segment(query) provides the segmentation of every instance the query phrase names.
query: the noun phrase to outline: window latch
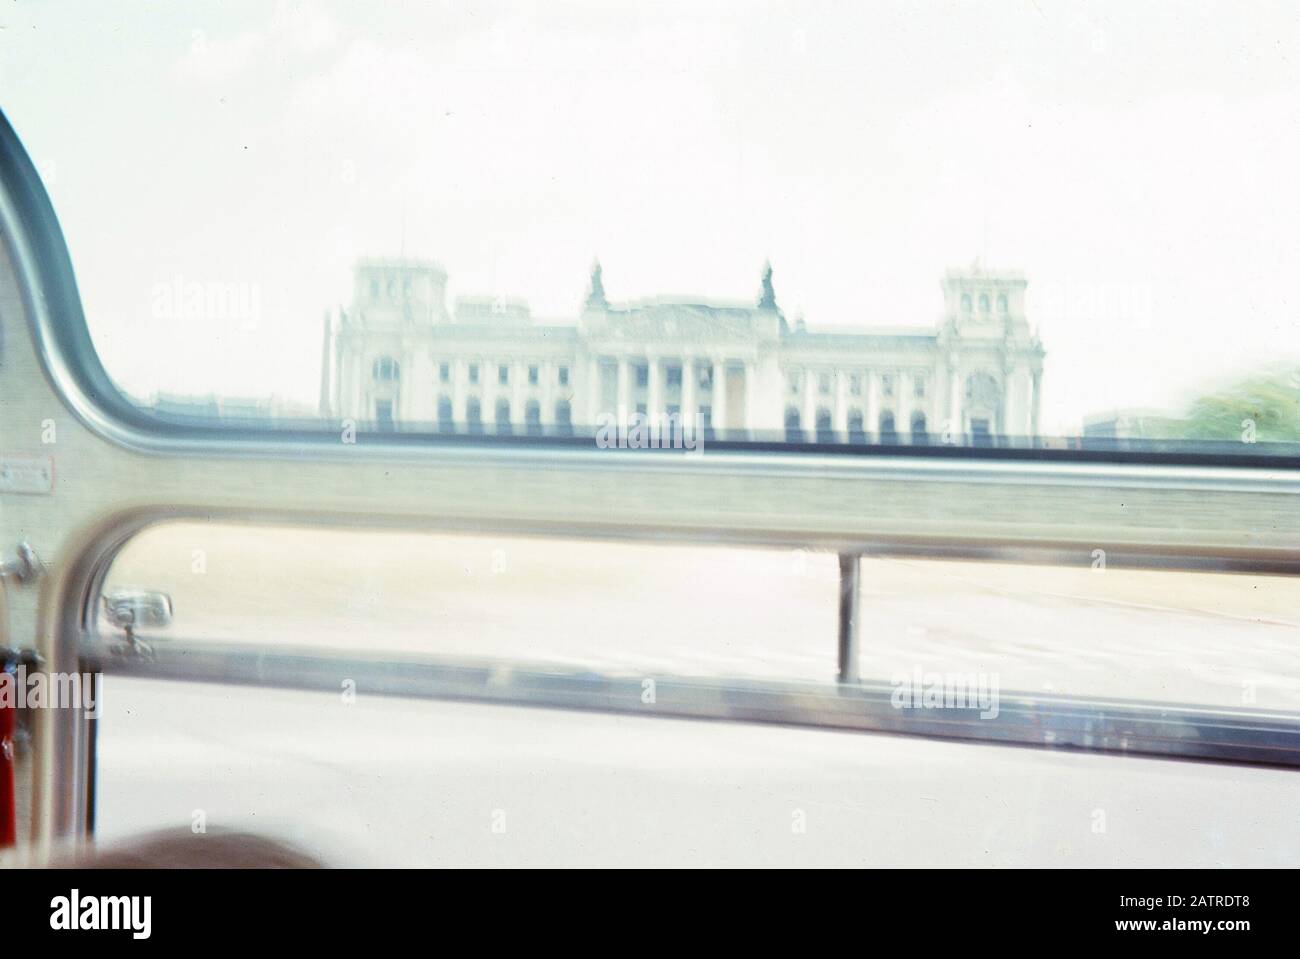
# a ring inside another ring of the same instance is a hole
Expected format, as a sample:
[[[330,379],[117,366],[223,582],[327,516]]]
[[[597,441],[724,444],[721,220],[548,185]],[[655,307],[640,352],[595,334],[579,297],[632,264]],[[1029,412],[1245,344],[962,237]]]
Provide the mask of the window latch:
[[[15,559],[0,563],[0,581],[12,580],[20,584],[24,584],[37,580],[46,570],[46,566],[30,544],[25,540],[18,544]]]

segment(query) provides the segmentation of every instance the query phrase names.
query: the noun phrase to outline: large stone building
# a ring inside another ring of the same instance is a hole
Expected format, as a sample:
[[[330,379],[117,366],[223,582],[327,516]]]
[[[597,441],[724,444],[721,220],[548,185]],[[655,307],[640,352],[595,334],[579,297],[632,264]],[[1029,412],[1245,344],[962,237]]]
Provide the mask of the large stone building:
[[[943,314],[935,328],[810,330],[800,321],[790,324],[777,304],[770,267],[764,270],[758,303],[714,304],[662,299],[615,304],[606,299],[599,264],[594,268],[582,314],[569,322],[535,322],[525,302],[505,299],[461,299],[448,311],[445,272],[433,262],[407,259],[370,259],[355,265],[353,304],[326,319],[321,399],[322,413],[390,429],[409,424],[458,432],[591,432],[601,415],[675,414],[685,423],[732,436],[781,437],[827,441],[962,442],[1037,435],[1043,349],[1025,319],[1025,278],[1017,273],[972,268],[950,271],[942,278]]]

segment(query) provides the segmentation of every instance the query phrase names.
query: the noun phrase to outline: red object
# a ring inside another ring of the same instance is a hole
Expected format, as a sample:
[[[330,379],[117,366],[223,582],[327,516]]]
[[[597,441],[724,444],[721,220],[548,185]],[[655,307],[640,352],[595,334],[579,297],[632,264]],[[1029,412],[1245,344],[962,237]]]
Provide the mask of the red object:
[[[16,710],[0,705],[0,848],[16,845],[16,796],[14,766],[14,753],[15,747],[13,741],[16,723]]]

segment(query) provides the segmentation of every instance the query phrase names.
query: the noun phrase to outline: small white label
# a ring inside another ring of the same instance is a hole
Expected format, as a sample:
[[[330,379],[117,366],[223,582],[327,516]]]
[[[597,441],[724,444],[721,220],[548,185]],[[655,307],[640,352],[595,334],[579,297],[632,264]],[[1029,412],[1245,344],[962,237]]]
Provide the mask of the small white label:
[[[51,456],[22,456],[6,455],[0,457],[0,493],[52,494],[54,485],[54,464]]]

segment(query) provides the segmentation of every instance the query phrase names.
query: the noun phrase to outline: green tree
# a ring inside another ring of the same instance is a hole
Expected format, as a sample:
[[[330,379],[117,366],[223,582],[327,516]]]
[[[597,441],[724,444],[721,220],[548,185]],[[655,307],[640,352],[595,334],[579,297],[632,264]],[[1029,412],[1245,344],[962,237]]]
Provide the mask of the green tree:
[[[1184,435],[1187,439],[1238,441],[1253,427],[1254,440],[1258,442],[1300,442],[1300,369],[1289,373],[1251,377],[1222,390],[1199,398],[1192,404],[1186,422]]]

